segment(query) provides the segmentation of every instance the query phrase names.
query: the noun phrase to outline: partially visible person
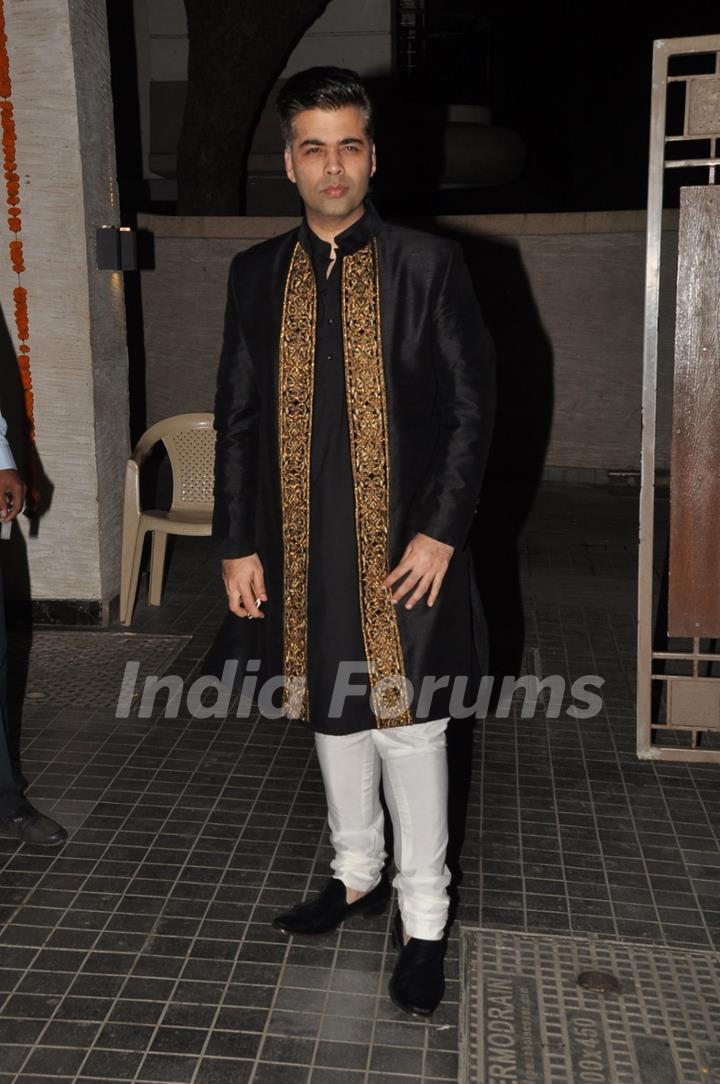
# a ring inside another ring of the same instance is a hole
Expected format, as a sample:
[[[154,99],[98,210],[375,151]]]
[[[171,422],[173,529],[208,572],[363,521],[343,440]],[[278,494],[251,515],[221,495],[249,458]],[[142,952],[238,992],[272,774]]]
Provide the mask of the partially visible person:
[[[7,647],[3,600],[2,579],[0,574],[0,727],[0,834],[12,836],[23,842],[52,845],[58,845],[66,840],[68,834],[60,824],[39,812],[24,795],[19,765],[13,763],[7,700]],[[22,511],[25,497],[25,486],[18,471],[6,437],[7,427],[5,420],[0,412],[0,524],[10,523]]]

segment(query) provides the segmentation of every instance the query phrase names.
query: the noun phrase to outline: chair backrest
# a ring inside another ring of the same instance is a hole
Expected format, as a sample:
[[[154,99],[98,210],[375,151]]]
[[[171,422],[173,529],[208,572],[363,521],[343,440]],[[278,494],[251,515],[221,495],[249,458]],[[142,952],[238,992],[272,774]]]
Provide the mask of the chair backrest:
[[[173,482],[172,510],[183,510],[212,511],[213,495],[215,443],[214,417],[212,413],[185,413],[165,418],[151,426],[140,438],[133,454],[133,459],[140,465],[155,444],[162,441],[167,451],[171,466]]]
[[[211,511],[213,507],[214,464],[216,435],[213,425],[213,414],[184,414],[167,420],[176,423],[162,437],[172,468],[173,483],[172,510],[193,509]]]

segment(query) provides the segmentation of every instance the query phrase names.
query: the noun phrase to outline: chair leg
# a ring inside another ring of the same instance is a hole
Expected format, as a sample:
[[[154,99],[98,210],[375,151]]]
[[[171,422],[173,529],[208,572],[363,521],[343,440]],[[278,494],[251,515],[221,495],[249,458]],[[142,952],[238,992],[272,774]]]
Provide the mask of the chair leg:
[[[160,605],[162,597],[163,578],[167,537],[167,533],[155,530],[152,534],[151,543],[151,555],[149,589],[149,605]]]
[[[124,558],[121,574],[120,609],[120,624],[130,626],[136,597],[140,565],[145,535],[145,529],[139,529],[135,538],[131,557]]]

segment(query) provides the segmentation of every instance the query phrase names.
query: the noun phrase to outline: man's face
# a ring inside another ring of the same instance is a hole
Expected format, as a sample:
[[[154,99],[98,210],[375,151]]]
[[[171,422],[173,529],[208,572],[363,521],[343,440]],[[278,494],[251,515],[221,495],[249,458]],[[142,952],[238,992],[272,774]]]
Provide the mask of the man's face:
[[[294,119],[292,145],[285,150],[285,165],[288,178],[297,185],[299,193],[307,209],[324,218],[346,218],[360,206],[367,192],[369,180],[376,170],[375,150],[365,134],[363,113],[358,106],[346,106],[335,110],[310,109],[301,111]]]

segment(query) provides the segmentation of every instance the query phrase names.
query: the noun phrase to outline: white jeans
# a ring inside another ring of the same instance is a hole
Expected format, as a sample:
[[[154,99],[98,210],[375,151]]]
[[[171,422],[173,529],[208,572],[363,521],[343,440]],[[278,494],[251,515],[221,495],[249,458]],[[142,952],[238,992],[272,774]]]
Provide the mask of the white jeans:
[[[405,931],[409,936],[430,940],[440,940],[447,920],[449,904],[447,889],[452,876],[445,862],[448,840],[447,811],[448,779],[445,731],[449,718],[389,728],[365,730],[347,735],[315,734],[315,742],[327,797],[330,838],[336,854],[331,863],[335,878],[342,880],[345,886],[365,893],[378,883],[387,854],[384,848],[384,816],[379,794],[380,778],[393,825],[396,875],[392,883],[396,889]]]

